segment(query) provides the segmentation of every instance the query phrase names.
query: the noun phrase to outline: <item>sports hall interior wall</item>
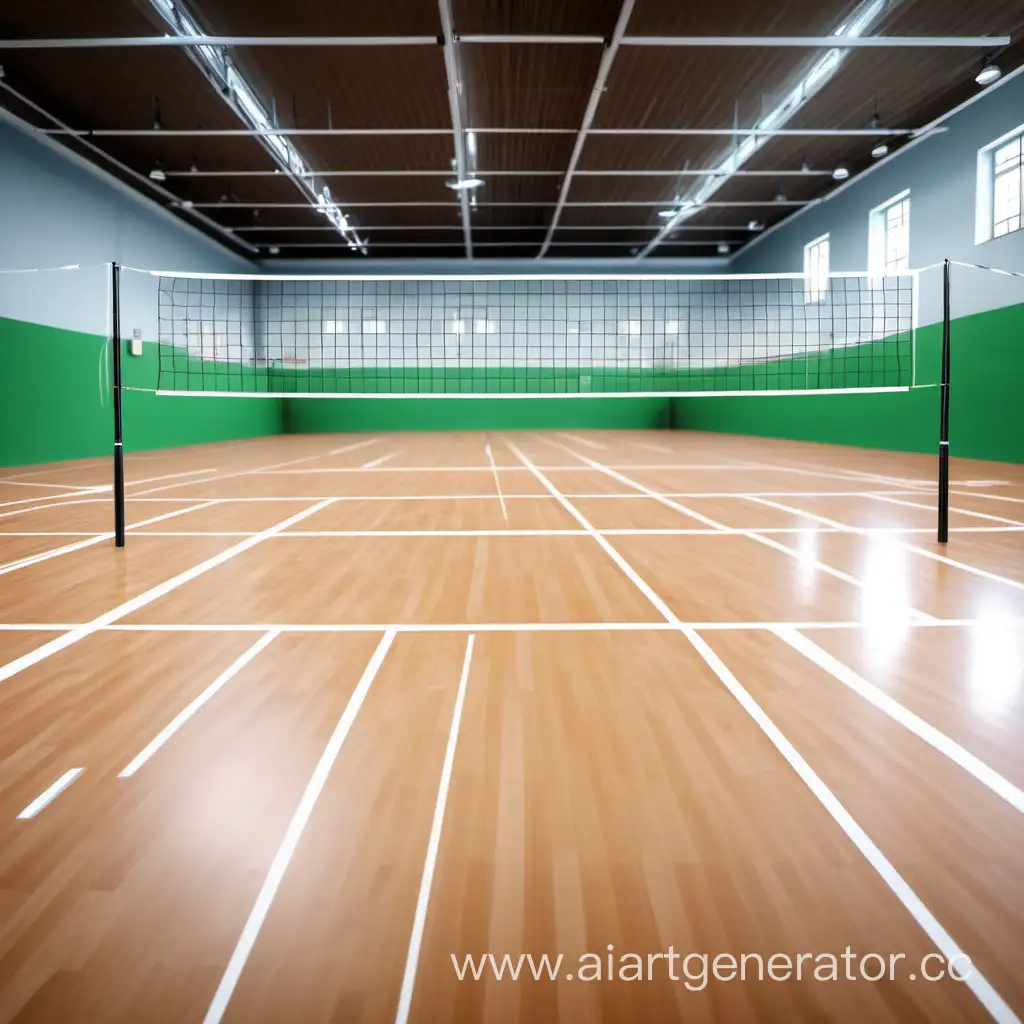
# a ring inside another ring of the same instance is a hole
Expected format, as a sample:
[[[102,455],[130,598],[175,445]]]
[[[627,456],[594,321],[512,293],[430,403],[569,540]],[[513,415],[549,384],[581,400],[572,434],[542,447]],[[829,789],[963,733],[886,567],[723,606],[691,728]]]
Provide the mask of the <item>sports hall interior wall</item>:
[[[869,212],[905,190],[910,190],[910,266],[927,267],[947,259],[1024,272],[1024,230],[975,245],[978,151],[1024,124],[1024,75],[1020,75],[945,122],[946,131],[918,143],[820,204],[791,219],[740,254],[730,268],[735,273],[802,272],[804,245],[829,233],[832,271],[864,271],[868,266]],[[1024,281],[955,266],[952,270],[951,454],[974,458],[1024,463],[1024,418],[1020,410],[1020,382],[1024,377]],[[908,393],[682,399],[675,402],[675,422],[680,428],[805,440],[895,450],[934,452],[938,447],[939,403],[936,387]],[[917,383],[937,383],[941,348],[942,274],[937,267],[921,273],[920,325],[917,342]]]
[[[82,269],[22,275],[0,273],[0,465],[17,465],[109,454],[112,443],[112,416],[107,375],[108,261],[115,260],[129,266],[182,266],[195,270],[229,272],[253,271],[250,265],[84,161],[28,135],[9,122],[0,120],[0,271],[79,264]],[[279,401],[239,402],[231,400],[182,399],[172,403],[138,391],[124,395],[125,439],[127,451],[279,433],[283,408]],[[156,337],[156,291],[155,280],[126,272],[122,289],[122,327],[126,338],[138,327],[146,340]],[[156,346],[144,345],[142,358],[124,354],[124,381],[127,386],[152,387],[156,379]]]

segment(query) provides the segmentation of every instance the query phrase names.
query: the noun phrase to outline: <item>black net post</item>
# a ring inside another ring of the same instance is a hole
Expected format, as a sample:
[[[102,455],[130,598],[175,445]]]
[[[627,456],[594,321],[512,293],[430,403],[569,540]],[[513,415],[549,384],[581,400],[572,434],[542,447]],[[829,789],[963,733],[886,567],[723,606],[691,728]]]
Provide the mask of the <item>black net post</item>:
[[[938,500],[938,542],[943,544],[948,543],[949,521],[949,424],[951,363],[951,261],[946,259],[943,266],[943,301],[942,346],[940,389],[939,491]]]
[[[111,285],[112,315],[111,332],[113,372],[114,463],[114,479],[115,545],[120,548],[125,546],[125,520],[124,465],[122,429],[122,344],[120,322],[120,266],[111,262]]]

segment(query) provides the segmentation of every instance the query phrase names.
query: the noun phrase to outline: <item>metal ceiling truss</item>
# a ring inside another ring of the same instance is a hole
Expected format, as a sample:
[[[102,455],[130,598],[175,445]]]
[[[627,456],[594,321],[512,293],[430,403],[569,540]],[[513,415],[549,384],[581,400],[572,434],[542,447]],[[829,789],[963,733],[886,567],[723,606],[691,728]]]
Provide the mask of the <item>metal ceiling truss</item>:
[[[0,50],[49,50],[72,49],[219,47],[403,47],[447,45],[448,35],[340,36],[258,36],[195,34],[182,33],[170,36],[21,39],[0,39]],[[1011,45],[1011,38],[1007,36],[873,36],[848,37],[838,40],[833,36],[622,36],[618,40],[618,45],[644,47],[705,48],[753,47],[772,48],[955,48],[988,49]],[[450,34],[453,42],[466,44],[607,45],[605,37],[597,35],[545,34]]]
[[[658,170],[636,169],[611,169],[575,170],[574,177],[707,177],[722,176],[724,172],[714,168],[706,169],[670,169]],[[414,169],[374,170],[363,169],[359,170],[326,170],[311,172],[317,177],[383,178],[388,177],[451,177],[451,169]],[[166,177],[194,178],[281,177],[281,170],[197,170],[182,171],[166,170]],[[731,173],[731,177],[832,177],[833,169],[813,169],[791,168],[771,170],[739,170]],[[517,170],[481,170],[474,172],[485,178],[502,177],[564,177],[564,171],[548,169],[521,169]]]
[[[463,129],[462,97],[462,80],[456,48],[450,0],[437,0],[442,27],[442,36],[447,87],[452,123],[452,132],[454,147],[454,168],[457,183],[465,182],[469,174],[467,155],[466,135]],[[466,257],[472,260],[473,250],[470,204],[470,197],[466,188],[461,188],[458,193]]]

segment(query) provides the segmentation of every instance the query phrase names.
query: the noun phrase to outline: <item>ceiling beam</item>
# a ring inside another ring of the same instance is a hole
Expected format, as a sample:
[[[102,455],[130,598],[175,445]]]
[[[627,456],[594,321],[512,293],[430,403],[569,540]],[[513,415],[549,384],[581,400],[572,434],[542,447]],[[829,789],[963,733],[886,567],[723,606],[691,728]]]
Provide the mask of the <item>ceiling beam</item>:
[[[602,55],[588,101],[561,186],[556,206],[544,240],[537,255],[538,259],[543,258],[550,246],[571,187],[573,175],[582,154],[588,131],[592,126],[600,100],[605,90],[609,74],[634,6],[635,0],[622,0],[618,18],[612,35]]]
[[[394,136],[446,136],[452,134],[452,128],[302,128],[240,129],[74,129],[66,128],[39,129],[41,134],[82,136],[95,138],[114,137],[187,137],[206,138],[229,137],[258,137],[344,136],[367,137]],[[811,128],[797,129],[684,128],[591,128],[587,134],[607,136],[642,136],[753,137],[765,139],[775,137],[850,137],[913,136],[921,130],[909,128],[846,129]],[[478,134],[556,134],[577,135],[578,128],[545,128],[513,127],[509,128],[465,128],[462,133],[471,132]]]
[[[725,176],[721,169],[691,169],[577,169],[574,173],[575,177],[703,177]],[[316,177],[451,177],[451,170],[439,169],[349,170],[326,170],[313,172]],[[167,177],[196,178],[281,177],[280,170],[166,170]],[[741,170],[732,173],[732,177],[832,177],[832,169],[791,169]],[[562,177],[565,173],[561,170],[541,169],[500,170],[476,170],[481,177]]]
[[[188,208],[239,209],[266,208],[293,209],[309,209],[308,204],[280,202],[193,202],[186,200],[177,200]],[[703,204],[703,208],[734,208],[801,207],[814,200],[784,200],[773,199],[749,201],[711,201]],[[380,208],[397,207],[459,207],[458,200],[442,201],[371,201],[346,203],[347,207]],[[636,206],[641,207],[664,207],[671,204],[671,200],[618,200],[598,202],[584,201],[568,202],[562,205],[572,208],[595,207],[599,208]],[[555,207],[555,201],[514,201],[508,202],[480,201],[478,207]]]
[[[449,105],[451,113],[456,179],[461,182],[467,179],[466,140],[462,124],[462,81],[457,58],[450,0],[438,0],[444,45],[444,57]],[[458,193],[466,257],[472,260],[473,248],[470,207],[470,198],[467,191],[462,189]]]
[[[362,231],[461,231],[461,224],[417,224],[413,225],[389,225],[361,226]],[[326,226],[283,226],[279,225],[263,226],[259,224],[234,228],[235,233],[258,232],[320,232],[333,230]],[[650,230],[651,225],[646,223],[633,225],[604,224],[600,225],[561,225],[558,231],[605,231],[609,232]],[[750,233],[749,225],[682,225],[677,231],[716,232],[737,232]],[[479,229],[488,232],[501,231],[532,232],[541,234],[547,229],[542,225],[482,225]]]
[[[373,248],[413,248],[460,247],[462,243],[443,241],[394,241],[384,242],[374,241]],[[560,241],[554,245],[568,247],[590,247],[599,246],[629,248],[636,248],[638,243],[634,241],[608,240]],[[309,243],[297,242],[292,243],[276,242],[263,246],[281,249],[348,248],[343,240],[338,242],[313,242]],[[474,244],[479,248],[512,247],[536,248],[536,241],[508,240],[510,241],[478,241]],[[717,247],[721,245],[737,245],[736,241],[705,241],[683,241],[672,243],[694,247]]]
[[[381,47],[436,46],[444,42],[443,36],[418,35],[370,36],[305,36],[182,35],[118,37],[0,39],[0,50],[36,50],[187,47],[200,45],[224,47]],[[1013,40],[1008,36],[866,36],[856,37],[810,36],[623,36],[618,40],[621,46],[682,47],[841,48],[953,48],[986,49],[1009,46]],[[598,35],[545,34],[454,34],[454,41],[469,44],[605,45],[606,39]]]

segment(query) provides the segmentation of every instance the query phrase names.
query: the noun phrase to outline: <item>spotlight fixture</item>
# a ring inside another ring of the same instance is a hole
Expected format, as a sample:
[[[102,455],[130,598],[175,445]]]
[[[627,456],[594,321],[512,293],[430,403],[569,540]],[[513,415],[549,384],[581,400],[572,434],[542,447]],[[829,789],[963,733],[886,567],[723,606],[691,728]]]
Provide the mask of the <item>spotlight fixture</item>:
[[[811,163],[809,158],[805,157],[802,163],[801,172],[805,174],[810,173],[811,169]]]
[[[485,184],[483,179],[476,177],[469,177],[467,178],[454,180],[446,182],[447,187],[455,191],[466,191],[478,188]]]
[[[166,172],[158,163],[150,171],[148,176],[152,181],[161,183],[166,181]]]
[[[277,246],[271,246],[268,251],[270,255],[274,256],[279,255],[281,249]]]
[[[677,215],[678,211],[674,209],[668,209],[657,212],[658,217],[665,219],[671,219]]]
[[[833,178],[837,181],[846,181],[850,176],[850,170],[844,165],[838,165],[833,172]]]
[[[190,210],[194,208],[194,201],[190,200],[183,200],[181,203],[182,208]]]
[[[764,226],[763,222],[756,220],[752,220],[748,222],[747,227],[749,231],[754,232],[759,232],[763,230]]]
[[[889,148],[886,142],[878,142],[873,148],[870,155],[875,159],[881,159],[889,154]]]
[[[726,243],[719,243],[717,247],[717,252],[721,255],[725,255],[729,254],[730,250],[730,246]]]
[[[780,184],[778,192],[775,198],[775,202],[779,203],[783,203],[788,201],[788,197],[784,185]]]
[[[197,158],[193,157],[189,169],[190,173],[194,174],[198,173],[199,168]]]
[[[976,83],[983,87],[986,87],[1000,80],[1003,74],[1001,68],[993,62],[987,61],[978,74],[975,79]]]

